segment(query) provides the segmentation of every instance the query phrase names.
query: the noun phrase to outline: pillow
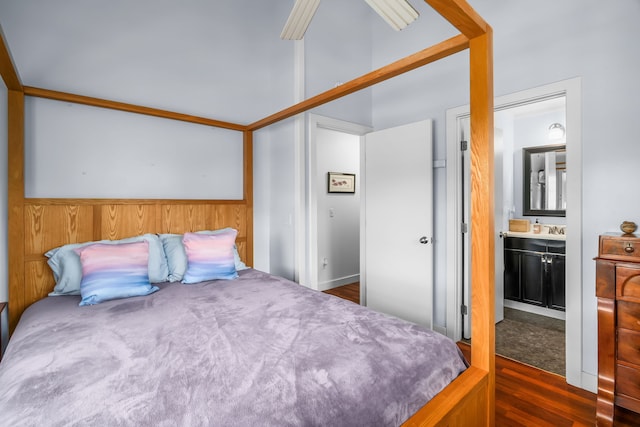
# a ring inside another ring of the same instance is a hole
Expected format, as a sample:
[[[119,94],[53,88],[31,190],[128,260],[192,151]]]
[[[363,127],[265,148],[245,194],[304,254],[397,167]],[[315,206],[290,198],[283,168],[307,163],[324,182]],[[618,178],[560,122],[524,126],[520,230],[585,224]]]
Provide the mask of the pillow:
[[[168,281],[172,282],[181,281],[187,269],[187,257],[182,240],[184,235],[178,234],[160,234],[159,237],[162,243],[167,260],[168,270]],[[235,266],[237,271],[243,270],[248,268],[244,262],[240,258],[236,245],[234,243],[234,258]],[[196,234],[218,234],[228,232],[234,228],[225,228],[216,230],[205,230],[196,232]]]
[[[73,251],[79,256],[82,267],[82,276],[80,291],[82,298],[79,306],[92,305],[110,300],[151,294],[160,288],[149,283],[148,267],[149,257],[149,244],[146,240],[134,243],[112,244],[97,243],[77,248]]]
[[[214,234],[185,233],[183,237],[183,243],[187,257],[187,269],[181,283],[189,284],[218,279],[231,280],[239,277],[235,268],[234,251],[235,239],[237,235],[237,231],[232,228],[226,231]]]
[[[104,240],[96,242],[90,242],[70,244],[53,249],[44,254],[48,259],[48,263],[53,272],[54,277],[56,284],[53,291],[48,295],[80,295],[80,285],[82,277],[82,268],[79,256],[74,250],[89,245],[98,243],[103,244],[114,244],[131,243],[143,241],[148,242],[149,254],[148,275],[151,283],[159,283],[168,281],[169,270],[162,243],[156,234],[146,234],[138,236],[119,240]]]

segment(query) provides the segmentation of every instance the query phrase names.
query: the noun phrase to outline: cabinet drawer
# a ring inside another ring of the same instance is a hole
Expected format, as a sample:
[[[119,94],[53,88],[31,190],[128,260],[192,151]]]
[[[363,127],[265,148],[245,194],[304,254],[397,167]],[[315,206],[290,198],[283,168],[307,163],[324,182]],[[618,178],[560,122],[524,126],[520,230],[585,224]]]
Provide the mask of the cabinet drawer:
[[[640,266],[627,263],[622,263],[617,265],[616,270],[616,298],[625,298],[640,303]]]
[[[623,361],[638,365],[638,369],[640,369],[640,332],[623,329],[618,329],[618,340],[617,344],[618,352],[617,359]]]
[[[618,237],[614,238],[607,236],[600,236],[600,247],[599,256],[603,258],[636,261],[640,261],[640,238],[630,237]]]
[[[514,249],[530,251],[537,252],[547,252],[547,240],[528,238],[507,237],[504,242],[504,249]]]
[[[640,332],[640,304],[624,301],[617,301],[617,323],[618,327],[632,330]]]
[[[640,370],[621,364],[617,364],[616,381],[616,394],[622,394],[637,400],[640,399]]]

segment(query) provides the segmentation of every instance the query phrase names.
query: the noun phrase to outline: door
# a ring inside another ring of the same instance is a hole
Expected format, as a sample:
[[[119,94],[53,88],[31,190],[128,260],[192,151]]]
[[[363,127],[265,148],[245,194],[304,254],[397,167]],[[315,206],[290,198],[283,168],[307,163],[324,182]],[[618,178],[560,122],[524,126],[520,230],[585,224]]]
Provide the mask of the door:
[[[361,152],[363,156],[361,168],[362,174],[361,192],[362,214],[361,277],[365,294],[364,303],[372,309],[399,317],[430,328],[432,324],[433,274],[433,195],[432,124],[430,120],[419,122],[367,134]]]
[[[548,293],[549,291],[548,300],[548,307],[559,310],[565,310],[565,277],[566,273],[565,260],[565,254],[548,254],[549,282]]]
[[[531,251],[521,251],[521,276],[522,300],[527,303],[541,306],[545,306],[545,294],[544,289],[545,285],[546,257],[544,253]]]
[[[461,277],[463,278],[462,295],[463,307],[462,314],[462,338],[471,339],[470,321],[471,303],[471,285],[472,281],[470,273],[470,235],[471,231],[470,226],[471,222],[470,213],[470,196],[471,192],[470,183],[470,139],[470,117],[466,116],[459,119],[458,130],[460,136],[461,146],[460,168],[463,174],[461,181],[463,187],[461,193],[462,200],[460,204],[462,210],[461,215],[463,222],[462,251],[463,257]],[[503,213],[504,182],[503,175],[503,130],[496,128],[494,132],[494,224],[495,276],[495,322],[503,321],[504,315],[504,263],[502,230],[505,230],[505,217]]]

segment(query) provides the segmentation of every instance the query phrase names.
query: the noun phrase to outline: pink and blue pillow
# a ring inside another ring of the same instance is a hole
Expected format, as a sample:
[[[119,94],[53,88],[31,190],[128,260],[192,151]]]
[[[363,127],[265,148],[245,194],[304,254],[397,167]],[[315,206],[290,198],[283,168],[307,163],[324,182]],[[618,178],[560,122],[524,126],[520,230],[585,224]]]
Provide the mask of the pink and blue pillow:
[[[169,269],[162,242],[158,236],[154,234],[146,234],[118,240],[104,240],[80,243],[67,244],[50,250],[44,254],[48,258],[47,262],[51,269],[56,283],[53,291],[48,295],[80,295],[80,288],[82,277],[82,265],[76,249],[82,248],[89,245],[93,245],[98,243],[115,245],[134,242],[147,241],[149,246],[149,262],[148,266],[149,282],[156,283],[166,282],[169,275]]]
[[[161,240],[166,258],[168,269],[168,282],[181,282],[188,267],[188,261],[185,249],[183,243],[183,234],[159,234],[159,239]],[[244,270],[248,268],[245,263],[241,260],[237,249],[237,245],[234,245],[234,258],[236,271]],[[197,234],[217,234],[226,233],[234,229],[230,227],[214,230],[205,230],[194,232]]]
[[[234,252],[235,240],[237,235],[237,231],[233,229],[229,229],[216,234],[185,233],[183,236],[183,243],[187,257],[187,269],[181,283],[190,284],[211,280],[232,280],[238,277],[235,263]]]
[[[160,289],[150,284],[148,271],[149,251],[149,244],[146,240],[141,242],[118,244],[109,244],[97,243],[74,249],[80,259],[82,266],[82,277],[80,285],[80,294],[82,298],[80,306],[97,304],[109,300],[139,296],[148,295]]]

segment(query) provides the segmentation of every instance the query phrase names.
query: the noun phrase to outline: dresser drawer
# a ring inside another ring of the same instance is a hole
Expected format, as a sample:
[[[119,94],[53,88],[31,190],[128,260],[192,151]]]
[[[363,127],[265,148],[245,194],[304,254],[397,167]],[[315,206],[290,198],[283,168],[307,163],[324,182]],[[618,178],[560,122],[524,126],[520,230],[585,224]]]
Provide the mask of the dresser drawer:
[[[640,238],[632,237],[623,237],[617,236],[614,238],[611,236],[600,236],[600,245],[599,256],[603,258],[612,259],[634,261],[640,261]]]
[[[632,330],[640,332],[640,304],[626,301],[617,301],[617,324],[619,328],[623,328]]]
[[[616,394],[620,394],[631,398],[640,404],[640,369],[636,369],[619,363],[617,366],[615,390],[616,388]],[[637,410],[635,407],[628,409]]]
[[[640,303],[640,265],[625,263],[621,263],[616,266],[616,299],[623,298]]]
[[[640,332],[623,329],[618,329],[617,359],[623,361],[633,364],[640,364]],[[640,370],[640,365],[638,365],[638,369]]]

